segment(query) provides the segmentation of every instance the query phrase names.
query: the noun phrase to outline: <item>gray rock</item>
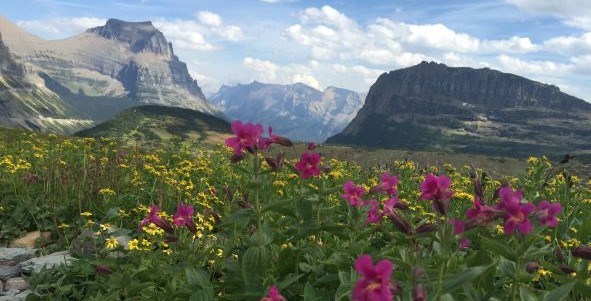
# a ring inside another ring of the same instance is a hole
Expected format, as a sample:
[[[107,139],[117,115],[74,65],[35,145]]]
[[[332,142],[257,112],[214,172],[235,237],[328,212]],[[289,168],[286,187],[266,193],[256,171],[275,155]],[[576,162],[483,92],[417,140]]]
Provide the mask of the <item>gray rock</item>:
[[[17,278],[11,278],[6,281],[4,285],[4,291],[15,291],[15,290],[19,292],[23,291],[29,288],[29,285],[24,278],[20,277],[15,277]]]
[[[76,258],[71,257],[68,251],[61,251],[45,256],[31,259],[21,263],[21,268],[24,273],[32,273],[41,271],[45,267],[48,269],[50,269],[60,265],[67,265]]]
[[[9,295],[0,296],[0,301],[22,301],[26,300],[27,296],[32,293],[30,290],[26,290],[24,291],[19,293],[14,291],[11,291],[11,294]]]
[[[6,280],[13,277],[17,276],[21,274],[21,269],[19,265],[14,261],[11,261],[7,262],[0,262],[0,280]]]
[[[98,236],[93,232],[88,229],[85,229],[72,242],[70,247],[70,251],[73,256],[80,257],[92,257],[96,256],[101,247],[101,244],[98,240]]]
[[[35,252],[36,254],[37,249],[14,248],[0,248],[0,262],[7,261],[12,261],[21,262],[32,258],[35,257]]]

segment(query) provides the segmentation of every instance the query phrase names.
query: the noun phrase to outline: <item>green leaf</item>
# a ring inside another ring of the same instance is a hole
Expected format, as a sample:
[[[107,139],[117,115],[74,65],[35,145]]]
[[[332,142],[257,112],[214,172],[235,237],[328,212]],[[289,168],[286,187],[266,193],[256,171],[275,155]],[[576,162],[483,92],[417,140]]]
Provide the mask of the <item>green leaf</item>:
[[[484,237],[481,237],[481,242],[483,245],[494,253],[498,253],[499,254],[505,258],[511,260],[511,261],[515,261],[517,257],[514,250],[509,246],[508,245],[492,239]]]
[[[232,214],[226,219],[225,223],[228,224],[241,223],[245,223],[249,222],[251,218],[255,213],[255,211],[251,209],[240,209]]]
[[[266,248],[264,247],[254,246],[247,249],[242,258],[241,267],[241,272],[242,278],[246,287],[251,288],[262,288],[262,283],[261,278],[265,273],[267,268],[270,261],[270,257]]]
[[[539,299],[537,295],[530,289],[527,287],[521,286],[519,289],[520,299],[523,301],[539,301]]]
[[[306,274],[300,274],[298,275],[293,275],[284,279],[284,280],[277,284],[277,287],[282,290],[294,283],[296,282]]]
[[[352,286],[350,285],[340,285],[337,289],[336,293],[335,294],[335,301],[339,301],[350,296],[352,292]]]
[[[576,282],[571,282],[566,284],[565,284],[549,292],[544,296],[543,301],[557,301],[564,300],[568,297]]]
[[[472,267],[465,270],[453,276],[443,284],[442,292],[443,294],[447,293],[451,293],[465,284],[471,282],[488,269],[491,266],[490,265],[482,266]]]
[[[309,282],[307,282],[304,289],[304,301],[316,301],[318,297],[317,297],[315,292],[312,286]]]
[[[294,200],[292,199],[287,199],[285,200],[277,201],[272,203],[265,206],[261,209],[261,213],[263,213],[269,211],[273,211],[278,208],[282,208],[290,205],[294,203]]]

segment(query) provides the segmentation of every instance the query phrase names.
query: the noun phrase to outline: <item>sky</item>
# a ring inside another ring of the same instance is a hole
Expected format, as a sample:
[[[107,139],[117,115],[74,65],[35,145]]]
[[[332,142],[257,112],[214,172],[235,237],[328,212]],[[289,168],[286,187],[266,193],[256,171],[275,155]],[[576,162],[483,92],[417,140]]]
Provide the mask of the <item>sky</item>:
[[[484,0],[480,1],[458,0],[340,0],[330,1],[296,0],[77,0],[1,0],[0,14],[14,22],[24,29],[46,39],[59,39],[78,34],[89,28],[103,25],[109,17],[130,21],[152,21],[172,43],[176,54],[188,65],[191,74],[208,95],[215,93],[221,85],[247,84],[255,80],[268,83],[288,84],[301,82],[321,90],[331,85],[366,93],[380,74],[426,61],[436,61],[450,66],[485,67],[516,74],[545,83],[557,85],[563,91],[591,102],[591,0]]]

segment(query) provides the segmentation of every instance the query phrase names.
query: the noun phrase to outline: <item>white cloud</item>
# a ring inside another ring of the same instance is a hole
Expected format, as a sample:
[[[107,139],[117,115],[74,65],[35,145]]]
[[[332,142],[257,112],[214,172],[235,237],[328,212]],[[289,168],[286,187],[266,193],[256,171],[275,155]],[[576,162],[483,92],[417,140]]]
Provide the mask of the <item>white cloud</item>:
[[[297,83],[302,83],[312,87],[319,90],[322,89],[318,81],[314,76],[307,74],[294,74],[292,78],[292,82]]]
[[[174,20],[160,19],[154,22],[155,26],[162,31],[165,35],[173,44],[177,48],[192,50],[210,51],[221,48],[214,42],[219,41],[238,41],[243,38],[243,33],[241,28],[235,25],[224,25],[223,20],[220,16],[214,13],[206,11],[200,11],[195,14],[197,20],[186,20],[178,19]]]
[[[516,6],[523,10],[533,13],[552,15],[561,18],[565,19],[565,24],[572,26],[591,30],[591,1],[587,0],[510,0],[506,0],[507,2]]]
[[[278,66],[273,63],[269,61],[261,60],[250,57],[246,57],[243,61],[243,66],[252,71],[252,78],[259,81],[269,83],[275,82],[277,76]]]
[[[207,11],[199,11],[196,15],[200,22],[206,25],[218,27],[222,25],[223,22],[221,17],[218,15],[214,13]]]
[[[549,39],[544,42],[544,46],[546,49],[546,51],[570,55],[586,54],[591,52],[591,32],[583,34],[579,36],[562,36]]]
[[[540,48],[527,37],[512,36],[507,39],[492,40],[480,39],[464,33],[457,32],[443,24],[409,24],[385,18],[379,18],[370,21],[365,28],[359,26],[356,22],[337,10],[329,6],[324,6],[320,8],[311,7],[304,10],[300,17],[300,23],[291,25],[286,29],[285,34],[288,39],[308,48],[310,58],[323,61],[340,60],[356,60],[376,66],[405,67],[418,63],[423,60],[437,59],[442,53],[451,52],[472,54],[493,53],[503,52],[508,53],[527,53],[536,51]]]
[[[24,29],[35,33],[52,37],[62,37],[81,33],[90,28],[100,26],[105,24],[107,20],[105,19],[89,17],[74,17],[72,18],[61,18],[42,20],[32,20],[18,21],[16,24]]]
[[[525,61],[518,58],[513,57],[505,55],[499,55],[497,58],[498,63],[499,63],[502,70],[507,72],[524,75],[538,75],[551,74],[555,76],[559,75],[563,75],[573,70],[573,66],[569,64],[563,64],[557,63],[550,61]]]

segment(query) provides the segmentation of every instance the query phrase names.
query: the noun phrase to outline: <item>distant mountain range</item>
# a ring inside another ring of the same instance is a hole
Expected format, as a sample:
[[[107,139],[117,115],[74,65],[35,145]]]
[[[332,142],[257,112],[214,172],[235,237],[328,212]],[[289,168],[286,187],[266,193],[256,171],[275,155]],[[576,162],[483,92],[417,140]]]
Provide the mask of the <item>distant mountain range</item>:
[[[110,118],[125,108],[145,104],[155,104],[187,108],[215,115],[221,114],[208,103],[196,81],[189,75],[186,64],[180,61],[162,33],[153,26],[151,22],[127,22],[115,19],[109,19],[104,26],[93,28],[81,34],[65,39],[48,41],[27,33],[9,21],[0,17],[0,33],[2,37],[2,50],[0,57],[4,69],[16,69],[25,70],[23,75],[3,83],[3,89],[13,94],[23,90],[22,85],[31,85],[32,89],[44,93],[42,105],[30,92],[26,97],[29,103],[34,102],[35,106],[19,104],[20,98],[1,99],[8,109],[4,111],[0,124],[38,130],[54,130],[62,125],[61,132],[70,132]],[[47,127],[47,119],[54,120],[54,128]],[[39,106],[45,106],[46,110],[37,110]],[[10,73],[2,71],[3,77]]]
[[[342,132],[328,139],[327,143],[358,145],[377,147],[444,150],[462,152],[517,156],[578,151],[591,151],[591,103],[561,92],[558,87],[537,82],[518,76],[489,69],[454,68],[441,64],[424,62],[419,65],[382,74],[372,86],[362,108],[351,122]]]
[[[352,119],[363,104],[365,94],[334,87],[329,87],[322,92],[304,84],[298,83],[290,85],[268,84],[255,81],[249,84],[232,86],[222,86],[217,93],[210,97],[210,101],[215,105],[230,119],[238,119],[243,121],[260,123],[266,126],[272,126],[274,132],[288,137],[292,140],[322,142],[327,138],[340,132]]]

